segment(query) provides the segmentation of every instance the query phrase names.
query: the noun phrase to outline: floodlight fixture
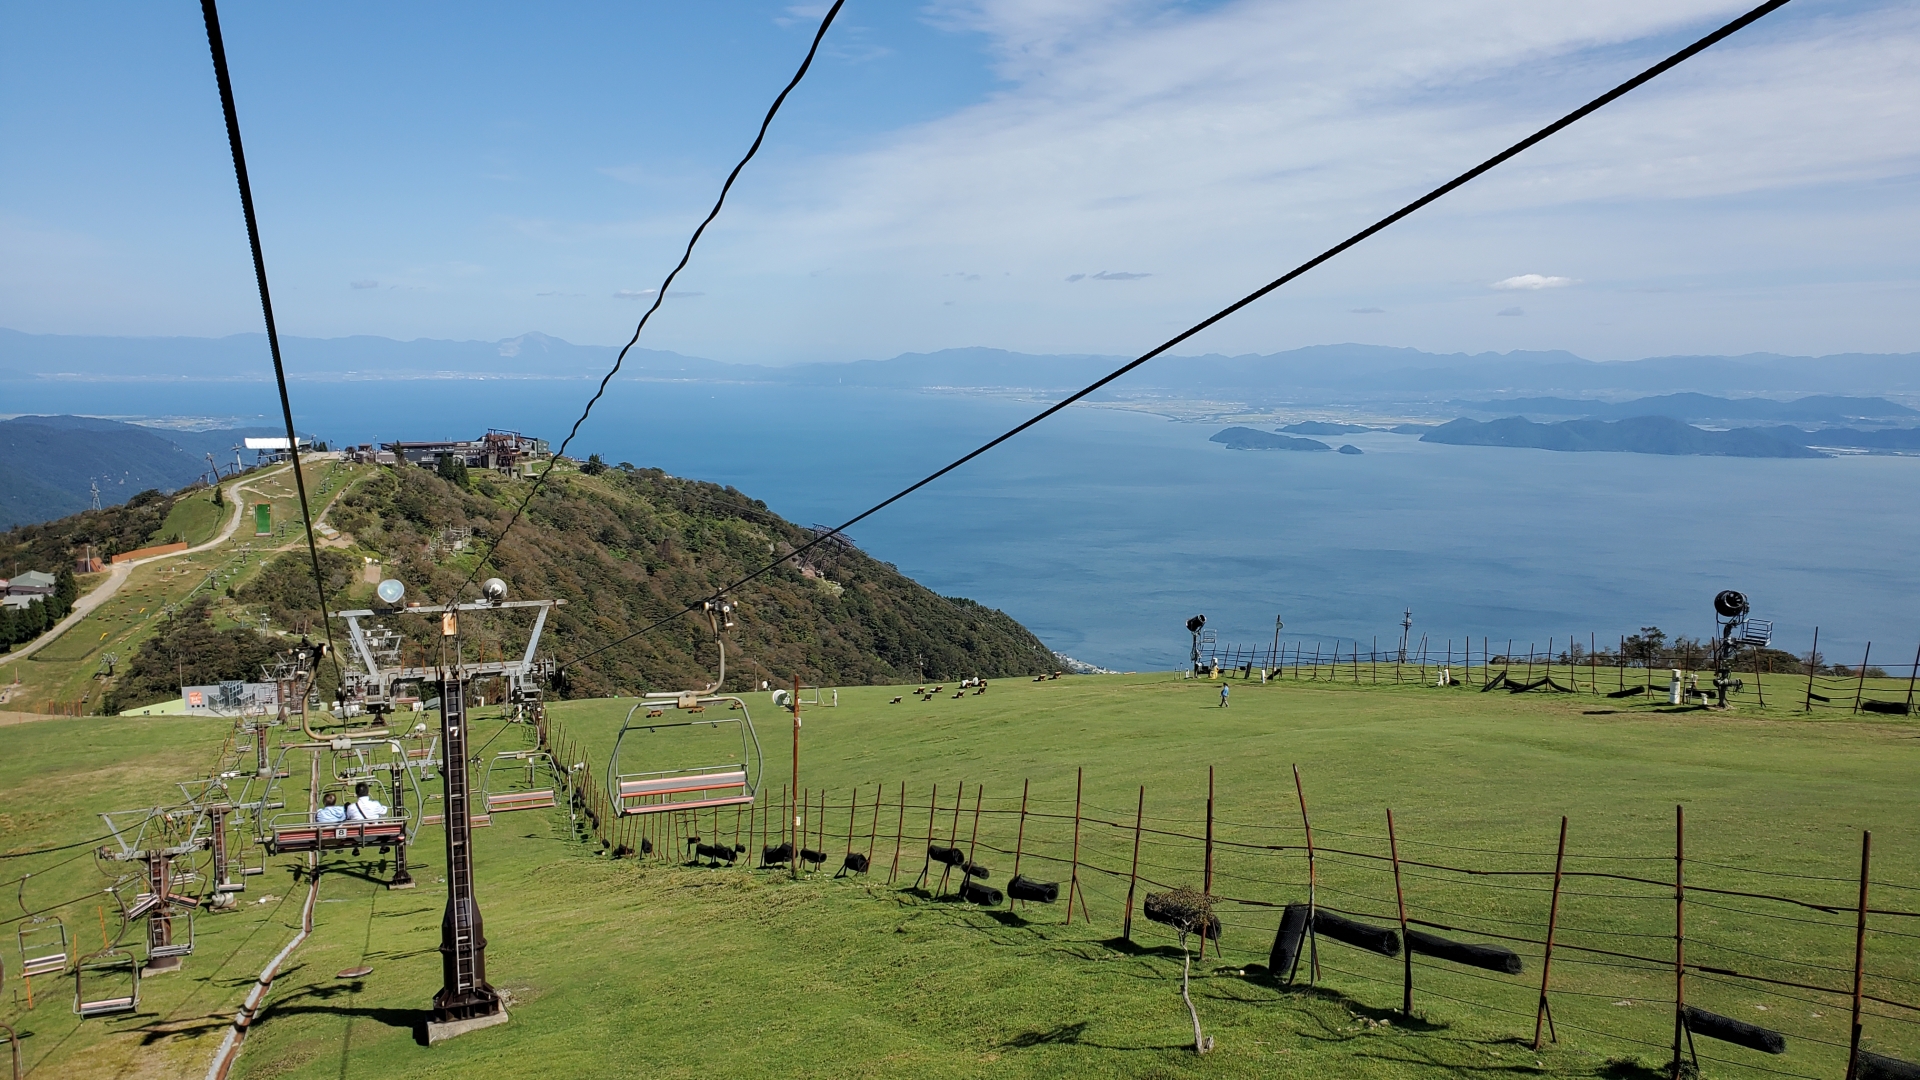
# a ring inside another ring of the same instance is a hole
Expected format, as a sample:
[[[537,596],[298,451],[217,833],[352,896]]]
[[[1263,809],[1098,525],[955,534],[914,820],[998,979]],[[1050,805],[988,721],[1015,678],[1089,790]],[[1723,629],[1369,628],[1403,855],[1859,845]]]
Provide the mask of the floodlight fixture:
[[[404,583],[396,579],[389,578],[382,581],[376,586],[376,594],[382,603],[390,607],[398,605],[406,593]]]
[[[503,602],[507,595],[507,585],[502,578],[493,577],[486,580],[482,586],[482,593],[486,600],[495,603]]]

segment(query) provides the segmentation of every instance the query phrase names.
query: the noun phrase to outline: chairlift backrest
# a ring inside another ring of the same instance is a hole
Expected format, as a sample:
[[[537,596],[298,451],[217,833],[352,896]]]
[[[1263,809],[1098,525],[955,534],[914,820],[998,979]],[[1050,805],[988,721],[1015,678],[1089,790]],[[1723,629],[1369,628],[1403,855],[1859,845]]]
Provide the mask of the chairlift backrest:
[[[68,938],[64,923],[57,919],[36,919],[17,930],[16,939],[21,959],[20,974],[25,977],[64,972],[70,959]]]

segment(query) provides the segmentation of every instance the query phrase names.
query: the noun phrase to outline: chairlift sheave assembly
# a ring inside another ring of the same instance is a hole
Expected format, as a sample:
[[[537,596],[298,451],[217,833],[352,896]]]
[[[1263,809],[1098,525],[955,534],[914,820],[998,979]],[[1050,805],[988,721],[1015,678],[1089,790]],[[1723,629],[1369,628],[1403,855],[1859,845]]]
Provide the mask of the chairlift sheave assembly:
[[[720,651],[719,677],[702,690],[672,693],[650,692],[626,714],[609,759],[607,788],[620,816],[754,804],[763,769],[762,752],[744,699],[720,692],[725,680],[725,645],[723,630],[733,627],[731,604],[721,600],[704,605]],[[729,725],[738,727],[741,743],[738,759],[707,765],[627,772],[622,771],[622,754],[649,760],[661,749],[648,739],[645,749],[625,744],[630,735],[654,736],[678,730],[684,736],[701,727],[717,732]],[[707,716],[707,705],[728,704],[726,714]],[[690,719],[663,719],[668,708],[688,713]]]

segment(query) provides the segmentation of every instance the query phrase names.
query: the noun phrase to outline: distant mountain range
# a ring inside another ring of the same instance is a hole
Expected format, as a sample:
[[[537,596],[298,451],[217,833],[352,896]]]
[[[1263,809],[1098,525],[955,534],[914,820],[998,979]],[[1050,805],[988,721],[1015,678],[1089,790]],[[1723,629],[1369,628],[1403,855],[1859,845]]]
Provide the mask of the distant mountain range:
[[[192,432],[165,430],[107,420],[70,416],[26,416],[0,421],[0,529],[50,520],[91,508],[93,485],[98,484],[102,507],[119,505],[144,490],[155,489],[170,492],[193,482],[208,472],[207,453],[230,466],[233,446],[248,435],[277,435],[272,429],[255,428]]]
[[[1728,420],[1829,423],[1842,424],[1858,420],[1911,421],[1920,417],[1920,411],[1881,398],[1814,395],[1783,402],[1765,398],[1727,398],[1695,393],[1677,393],[1614,403],[1553,397],[1509,398],[1484,401],[1453,401],[1448,403],[1484,413],[1572,416],[1612,421],[1643,416],[1661,416],[1692,422]]]
[[[1612,406],[1565,395],[1658,392],[1669,398],[1688,392],[1704,395],[1920,393],[1920,354],[1678,356],[1596,363],[1563,351],[1435,354],[1414,349],[1338,343],[1269,354],[1174,356],[1157,359],[1095,396],[1108,399],[1149,396],[1242,401],[1251,404],[1290,402],[1452,402],[1497,408],[1575,416]],[[924,388],[1011,389],[1053,393],[1086,385],[1128,358],[1093,354],[1034,355],[987,348],[960,348],[874,360],[786,365],[735,364],[638,348],[627,357],[626,376],[637,379]],[[537,332],[498,341],[395,340],[368,336],[327,339],[283,338],[288,371],[295,379],[582,378],[604,372],[618,350],[610,346],[578,345]],[[0,329],[0,379],[181,379],[262,381],[268,378],[265,341],[257,333],[218,338],[132,338],[38,335]],[[1460,403],[1461,392],[1534,396],[1527,408],[1518,401]],[[1852,417],[1729,415],[1708,418],[1844,421]]]

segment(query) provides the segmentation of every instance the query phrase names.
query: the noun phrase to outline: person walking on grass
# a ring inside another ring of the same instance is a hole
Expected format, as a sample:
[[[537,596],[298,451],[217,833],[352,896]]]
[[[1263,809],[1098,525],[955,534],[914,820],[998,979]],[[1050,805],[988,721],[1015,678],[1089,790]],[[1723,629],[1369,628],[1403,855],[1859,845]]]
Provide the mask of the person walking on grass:
[[[1220,696],[1219,707],[1224,708],[1228,706],[1228,701],[1230,688],[1229,684],[1223,682],[1220,688]]]

